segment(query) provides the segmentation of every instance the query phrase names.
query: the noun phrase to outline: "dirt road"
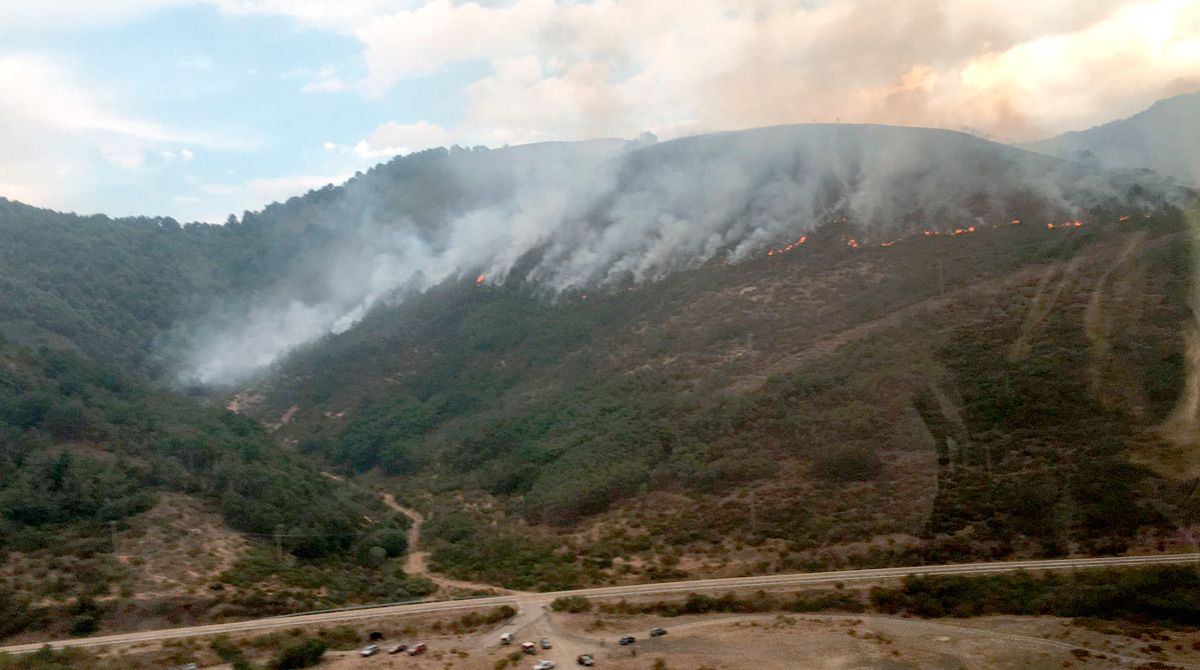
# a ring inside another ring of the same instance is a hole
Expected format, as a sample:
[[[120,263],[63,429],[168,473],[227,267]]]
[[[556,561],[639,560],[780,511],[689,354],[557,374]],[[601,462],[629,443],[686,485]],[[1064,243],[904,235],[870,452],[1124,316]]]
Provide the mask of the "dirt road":
[[[422,576],[428,578],[449,595],[455,594],[498,593],[514,594],[519,592],[492,585],[457,580],[434,573],[428,568],[428,552],[421,550],[421,531],[425,519],[418,511],[400,505],[391,493],[380,493],[381,499],[389,508],[410,518],[411,524],[407,532],[407,557],[404,571],[409,574]]]

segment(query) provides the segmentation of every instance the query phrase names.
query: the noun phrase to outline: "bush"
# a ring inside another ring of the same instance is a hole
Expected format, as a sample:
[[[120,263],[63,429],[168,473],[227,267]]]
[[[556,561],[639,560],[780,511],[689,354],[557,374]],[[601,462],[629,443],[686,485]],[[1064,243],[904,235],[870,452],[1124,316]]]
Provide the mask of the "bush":
[[[827,481],[838,482],[865,481],[878,477],[882,469],[882,463],[876,451],[865,445],[851,445],[823,450],[814,457],[813,471],[816,476]]]
[[[274,670],[291,670],[315,666],[319,663],[327,648],[326,644],[322,639],[307,638],[302,640],[295,642],[284,648],[270,666]]]
[[[891,613],[909,613],[927,617],[962,617],[995,614],[1049,614],[1059,616],[1160,623],[1190,626],[1200,624],[1200,575],[1188,567],[1156,566],[1132,569],[1079,571],[1066,576],[1051,574],[1036,576],[1023,572],[979,577],[949,576],[917,576],[906,578],[900,587],[877,587],[871,590],[871,604],[880,611]]]
[[[23,631],[32,623],[33,617],[28,600],[20,596],[10,589],[0,586],[0,639],[14,635]]]
[[[588,598],[581,596],[565,596],[554,599],[550,606],[553,611],[559,612],[580,613],[592,611],[592,603]]]

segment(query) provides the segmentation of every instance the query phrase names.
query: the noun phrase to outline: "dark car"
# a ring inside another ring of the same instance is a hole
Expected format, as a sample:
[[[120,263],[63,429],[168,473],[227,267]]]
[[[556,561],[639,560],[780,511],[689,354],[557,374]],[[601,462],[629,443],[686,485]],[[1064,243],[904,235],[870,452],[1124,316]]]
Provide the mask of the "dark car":
[[[663,628],[658,627],[652,628],[649,632],[650,637],[656,637],[663,636],[667,634],[667,630]]]
[[[577,657],[577,661],[578,665],[582,666],[591,667],[595,665],[594,658],[592,654],[583,654]]]
[[[636,642],[636,638],[631,635],[623,635],[619,640],[619,644],[623,646],[631,645]]]

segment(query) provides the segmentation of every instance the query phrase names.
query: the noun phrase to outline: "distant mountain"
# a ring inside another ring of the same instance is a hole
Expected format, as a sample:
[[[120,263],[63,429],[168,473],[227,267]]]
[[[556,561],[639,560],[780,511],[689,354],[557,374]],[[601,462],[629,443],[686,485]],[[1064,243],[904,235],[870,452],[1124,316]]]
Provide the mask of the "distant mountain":
[[[1154,170],[1189,184],[1200,185],[1200,136],[1200,92],[1160,100],[1146,110],[1128,118],[1115,121],[1086,130],[1069,132],[1056,137],[1023,145],[1027,149],[1054,156],[1088,163],[1092,162],[1108,168],[1145,168]]]

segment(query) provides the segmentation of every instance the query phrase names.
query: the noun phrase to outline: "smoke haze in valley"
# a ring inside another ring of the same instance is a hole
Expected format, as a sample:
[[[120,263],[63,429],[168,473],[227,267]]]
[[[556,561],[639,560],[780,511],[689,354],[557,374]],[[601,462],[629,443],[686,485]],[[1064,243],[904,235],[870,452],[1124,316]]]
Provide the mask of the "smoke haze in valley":
[[[269,365],[297,346],[350,328],[375,305],[418,292],[449,279],[482,276],[487,284],[519,279],[552,293],[598,286],[651,281],[679,269],[717,258],[736,262],[757,251],[796,240],[832,216],[847,216],[867,240],[879,241],[917,230],[1006,220],[1013,216],[1069,216],[1088,206],[1126,195],[1131,179],[949,131],[853,125],[805,125],[708,135],[667,142],[606,140],[576,143],[547,143],[492,150],[435,150],[397,159],[337,188],[330,188],[247,217],[240,225],[264,227],[297,251],[269,284],[251,289],[243,301],[217,307],[204,322],[189,329],[191,344],[182,376],[188,383],[229,384]]]

